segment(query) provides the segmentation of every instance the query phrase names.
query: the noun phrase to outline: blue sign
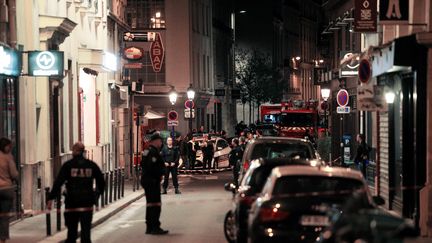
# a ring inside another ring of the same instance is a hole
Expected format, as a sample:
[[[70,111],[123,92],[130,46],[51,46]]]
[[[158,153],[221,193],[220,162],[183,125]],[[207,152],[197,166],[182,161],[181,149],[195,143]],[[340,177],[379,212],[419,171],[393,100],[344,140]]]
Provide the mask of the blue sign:
[[[10,76],[18,76],[21,74],[22,62],[22,57],[20,52],[5,46],[0,45],[0,74],[2,74]]]

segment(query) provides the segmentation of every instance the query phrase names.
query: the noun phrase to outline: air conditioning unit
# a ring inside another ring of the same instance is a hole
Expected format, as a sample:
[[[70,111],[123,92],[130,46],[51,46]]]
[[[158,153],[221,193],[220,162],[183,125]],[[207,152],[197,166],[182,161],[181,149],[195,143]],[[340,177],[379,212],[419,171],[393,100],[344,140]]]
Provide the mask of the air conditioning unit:
[[[120,86],[120,99],[123,100],[129,100],[129,97],[128,86]]]

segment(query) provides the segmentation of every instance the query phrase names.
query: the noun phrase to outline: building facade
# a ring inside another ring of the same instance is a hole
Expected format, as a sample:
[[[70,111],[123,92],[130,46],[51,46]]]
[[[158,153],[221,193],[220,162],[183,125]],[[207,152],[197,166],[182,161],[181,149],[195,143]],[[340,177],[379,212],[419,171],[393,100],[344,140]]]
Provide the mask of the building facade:
[[[71,146],[77,141],[82,141],[86,147],[87,156],[96,162],[104,170],[112,168],[111,151],[112,138],[111,131],[111,116],[109,80],[116,80],[117,65],[116,45],[110,45],[107,24],[107,17],[111,11],[112,1],[99,0],[89,1],[75,1],[61,0],[54,3],[45,1],[17,1],[17,16],[26,16],[17,19],[17,43],[25,56],[27,51],[58,51],[63,53],[63,69],[57,76],[24,76],[20,78],[19,91],[20,103],[19,108],[20,154],[22,206],[26,210],[40,210],[45,203],[43,188],[50,187],[62,163],[71,158]],[[23,68],[25,74],[29,67],[25,62]]]

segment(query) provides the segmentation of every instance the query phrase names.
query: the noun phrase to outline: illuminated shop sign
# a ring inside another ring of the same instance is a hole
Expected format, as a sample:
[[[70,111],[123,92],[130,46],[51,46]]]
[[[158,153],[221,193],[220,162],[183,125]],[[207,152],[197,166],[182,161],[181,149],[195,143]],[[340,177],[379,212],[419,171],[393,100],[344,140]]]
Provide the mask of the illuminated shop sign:
[[[0,45],[0,74],[11,76],[19,76],[21,72],[22,62],[22,57],[20,52],[5,46]]]
[[[64,64],[64,53],[59,51],[31,51],[28,55],[29,76],[63,76]]]

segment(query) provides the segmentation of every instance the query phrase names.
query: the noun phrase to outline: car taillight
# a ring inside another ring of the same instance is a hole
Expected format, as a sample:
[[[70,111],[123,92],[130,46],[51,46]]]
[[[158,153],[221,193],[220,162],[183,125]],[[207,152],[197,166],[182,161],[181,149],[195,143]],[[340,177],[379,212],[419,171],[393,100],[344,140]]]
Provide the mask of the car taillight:
[[[249,161],[246,160],[245,162],[244,160],[243,167],[245,171],[248,170],[249,166],[250,166]]]
[[[242,196],[240,199],[240,203],[242,204],[250,207],[256,199],[255,197],[247,196]]]
[[[276,206],[271,208],[265,207],[261,208],[259,214],[259,216],[260,220],[264,222],[279,221],[283,220],[289,217],[289,213],[284,211],[281,211],[279,207]]]

